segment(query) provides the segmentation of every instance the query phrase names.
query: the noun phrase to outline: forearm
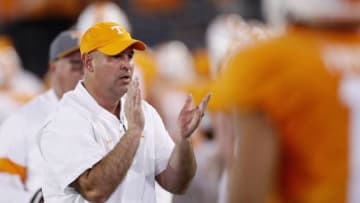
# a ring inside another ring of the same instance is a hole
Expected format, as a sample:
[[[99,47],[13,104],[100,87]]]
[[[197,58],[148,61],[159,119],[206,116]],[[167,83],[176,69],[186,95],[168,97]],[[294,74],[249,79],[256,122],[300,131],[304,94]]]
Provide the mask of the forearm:
[[[189,185],[196,172],[196,162],[194,154],[192,145],[189,139],[184,139],[184,140],[177,142],[173,151],[170,158],[168,166],[164,172],[159,175],[158,181],[164,188],[173,193],[178,194],[182,194],[185,192]]]
[[[112,151],[111,151],[100,161],[92,168],[87,171],[78,178],[77,181],[72,184],[83,197],[89,200],[97,202],[102,202],[106,200],[113,192],[122,181],[126,175],[128,170],[130,167],[139,145],[140,137],[140,133],[133,133],[128,131],[120,140],[117,144]]]

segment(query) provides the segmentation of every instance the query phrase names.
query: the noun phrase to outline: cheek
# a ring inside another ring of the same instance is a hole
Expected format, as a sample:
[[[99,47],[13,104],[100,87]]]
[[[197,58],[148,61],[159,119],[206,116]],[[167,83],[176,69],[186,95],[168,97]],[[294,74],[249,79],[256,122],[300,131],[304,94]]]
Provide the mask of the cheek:
[[[100,83],[107,83],[113,80],[114,77],[115,79],[116,74],[117,73],[113,72],[109,69],[106,68],[108,67],[104,67],[100,69],[96,69],[94,72],[94,78],[96,78],[96,80]]]

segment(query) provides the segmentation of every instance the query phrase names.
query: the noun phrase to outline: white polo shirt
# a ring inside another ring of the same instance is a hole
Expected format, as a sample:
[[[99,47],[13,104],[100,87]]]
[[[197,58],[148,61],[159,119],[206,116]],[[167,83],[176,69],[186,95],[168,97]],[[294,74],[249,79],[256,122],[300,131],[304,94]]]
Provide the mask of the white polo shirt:
[[[71,202],[87,202],[82,196],[68,185],[88,169],[92,167],[112,150],[124,134],[127,127],[127,123],[124,112],[124,99],[122,99],[122,105],[120,115],[120,121],[117,117],[101,107],[87,91],[82,84],[80,81],[75,90],[65,94],[58,107],[55,113],[50,117],[39,138],[39,142],[40,150],[44,160],[46,173],[46,178],[43,188],[46,203]],[[107,202],[112,203],[121,203],[142,202],[155,203],[156,199],[155,194],[155,176],[166,169],[174,144],[167,132],[160,117],[154,108],[143,100],[142,104],[145,120],[145,125],[142,138],[132,164],[125,178],[111,196]]]
[[[19,109],[10,116],[5,121],[1,126],[0,131],[0,189],[1,193],[0,198],[0,202],[29,202],[31,198],[38,189],[40,189],[42,182],[42,165],[36,141],[37,135],[42,128],[48,116],[55,108],[58,103],[58,100],[53,89],[48,91],[37,97],[29,103]]]

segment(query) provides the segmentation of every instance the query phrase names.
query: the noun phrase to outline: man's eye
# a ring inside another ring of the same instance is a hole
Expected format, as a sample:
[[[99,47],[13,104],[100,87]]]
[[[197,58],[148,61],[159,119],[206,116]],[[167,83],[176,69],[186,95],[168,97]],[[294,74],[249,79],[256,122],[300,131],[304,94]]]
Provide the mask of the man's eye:
[[[120,54],[112,56],[112,58],[117,59],[121,58],[122,56],[122,54]]]

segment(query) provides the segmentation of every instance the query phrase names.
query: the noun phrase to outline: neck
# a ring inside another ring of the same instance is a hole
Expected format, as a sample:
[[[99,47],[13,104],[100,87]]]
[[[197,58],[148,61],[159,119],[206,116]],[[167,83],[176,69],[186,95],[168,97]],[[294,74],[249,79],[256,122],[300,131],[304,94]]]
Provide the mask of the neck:
[[[63,91],[59,89],[61,88],[54,86],[54,90],[55,94],[59,100],[61,99],[63,95]]]
[[[96,88],[90,83],[85,80],[83,83],[84,86],[92,97],[93,97],[98,104],[105,109],[116,116],[119,117],[119,112],[121,107],[120,102],[120,97],[109,96],[104,94],[105,91],[102,91]]]

